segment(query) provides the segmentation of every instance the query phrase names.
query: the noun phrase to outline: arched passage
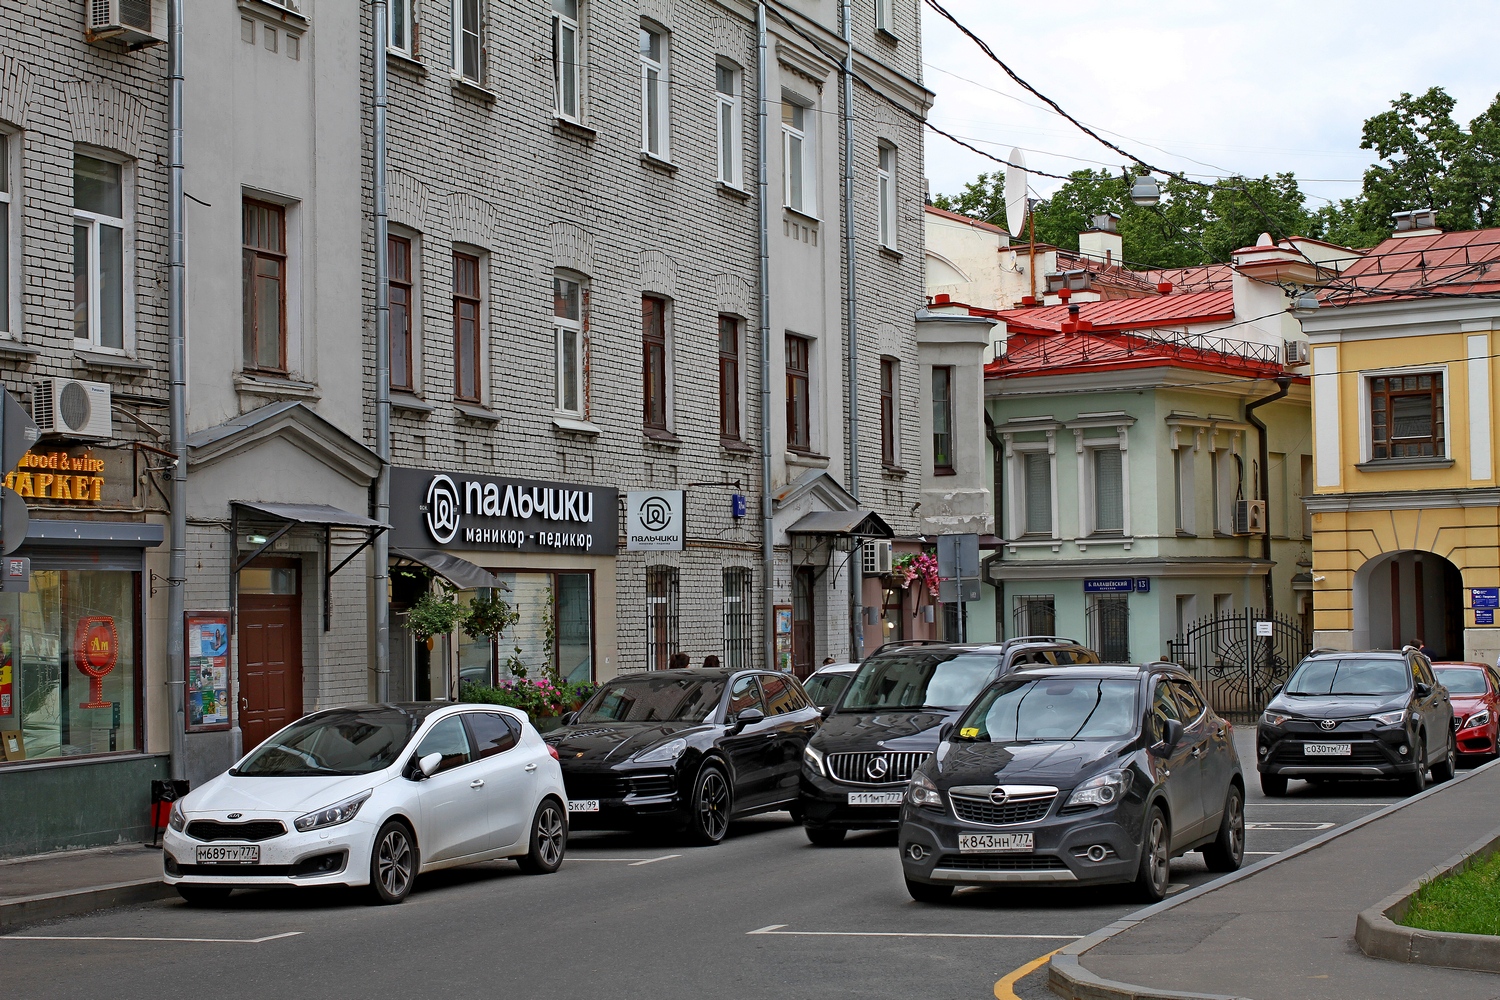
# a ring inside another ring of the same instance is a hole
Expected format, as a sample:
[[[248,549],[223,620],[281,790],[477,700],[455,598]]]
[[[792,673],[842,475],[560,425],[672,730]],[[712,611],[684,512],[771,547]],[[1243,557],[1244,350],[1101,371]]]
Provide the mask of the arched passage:
[[[1464,655],[1463,585],[1460,570],[1446,558],[1431,552],[1407,550],[1383,554],[1366,562],[1355,574],[1353,590],[1354,640],[1355,649],[1397,648],[1421,639],[1437,659],[1462,659]]]

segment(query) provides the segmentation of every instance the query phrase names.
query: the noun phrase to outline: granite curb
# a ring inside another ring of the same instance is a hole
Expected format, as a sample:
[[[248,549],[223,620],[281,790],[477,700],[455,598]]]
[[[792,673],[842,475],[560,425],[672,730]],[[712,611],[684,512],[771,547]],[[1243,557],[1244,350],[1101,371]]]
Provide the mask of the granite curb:
[[[176,889],[157,878],[152,878],[14,898],[0,901],[0,934],[9,933],[25,925],[65,917],[76,916],[103,909],[137,904],[175,896]]]
[[[1488,835],[1373,906],[1359,913],[1356,922],[1355,939],[1364,955],[1379,959],[1483,972],[1500,972],[1500,937],[1491,935],[1433,931],[1403,926],[1396,922],[1405,916],[1412,897],[1423,884],[1467,866],[1473,859],[1488,856],[1500,848],[1500,827]]]
[[[1306,853],[1431,796],[1452,788],[1479,773],[1500,765],[1499,759],[1455,777],[1452,781],[1430,787],[1421,793],[1392,804],[1303,843],[1285,852],[1137,911],[1061,949],[1049,963],[1048,985],[1054,992],[1068,1000],[1250,1000],[1226,995],[1162,990],[1104,979],[1085,969],[1080,960],[1083,955],[1113,937],[1154,916]]]

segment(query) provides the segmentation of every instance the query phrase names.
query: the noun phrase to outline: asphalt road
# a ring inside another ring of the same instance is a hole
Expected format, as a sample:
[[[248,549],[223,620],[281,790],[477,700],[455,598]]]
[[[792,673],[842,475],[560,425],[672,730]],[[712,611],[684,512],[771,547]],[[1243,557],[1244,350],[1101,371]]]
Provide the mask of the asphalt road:
[[[511,862],[495,863],[425,876],[403,906],[375,908],[344,890],[237,892],[222,908],[204,910],[167,901],[41,925],[0,938],[0,963],[9,992],[29,999],[312,996],[495,997],[538,995],[681,1000],[705,998],[989,998],[1004,974],[1140,907],[1125,889],[990,889],[961,891],[945,906],[912,903],[904,890],[893,834],[854,835],[839,848],[813,848],[784,813],[739,822],[721,846],[706,849],[630,835],[580,834],[572,840],[563,870],[552,876],[524,877]],[[1362,783],[1318,789],[1294,782],[1291,797],[1276,801],[1263,798],[1252,776],[1247,805],[1247,863],[1262,859],[1399,799],[1394,784]],[[1196,853],[1174,862],[1174,885],[1195,886],[1211,878]],[[1236,729],[1245,761],[1253,730]]]

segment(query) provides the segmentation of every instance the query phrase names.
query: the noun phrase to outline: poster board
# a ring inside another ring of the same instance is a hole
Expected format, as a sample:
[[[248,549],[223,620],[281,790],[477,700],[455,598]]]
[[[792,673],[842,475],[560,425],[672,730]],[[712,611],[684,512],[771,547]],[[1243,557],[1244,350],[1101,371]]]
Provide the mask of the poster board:
[[[185,691],[186,731],[191,732],[225,731],[231,727],[231,713],[229,674],[229,641],[230,615],[228,611],[186,612],[184,629],[186,682]]]
[[[775,605],[774,609],[775,629],[776,669],[790,673],[793,669],[792,624],[792,605]]]

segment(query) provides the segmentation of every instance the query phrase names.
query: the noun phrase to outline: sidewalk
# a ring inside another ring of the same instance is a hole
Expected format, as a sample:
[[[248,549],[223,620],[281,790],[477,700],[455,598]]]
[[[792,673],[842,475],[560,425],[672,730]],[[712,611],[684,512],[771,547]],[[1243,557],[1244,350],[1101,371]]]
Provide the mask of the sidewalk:
[[[1495,830],[1500,819],[1493,805],[1500,800],[1500,762],[1473,771],[1281,857],[1257,865],[1225,884],[1208,886],[1136,914],[1068,948],[1054,959],[1050,978],[1053,989],[1070,998],[1205,996],[1284,1000],[1370,1000],[1377,997],[1468,999],[1500,996],[1500,976],[1378,960],[1362,955],[1354,941],[1356,915]]]
[[[0,933],[8,932],[23,924],[79,914],[107,907],[143,902],[175,895],[175,891],[161,882],[161,851],[132,844],[89,850],[59,853],[0,862]]]

